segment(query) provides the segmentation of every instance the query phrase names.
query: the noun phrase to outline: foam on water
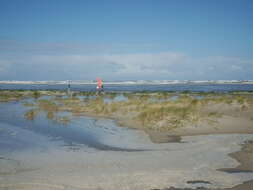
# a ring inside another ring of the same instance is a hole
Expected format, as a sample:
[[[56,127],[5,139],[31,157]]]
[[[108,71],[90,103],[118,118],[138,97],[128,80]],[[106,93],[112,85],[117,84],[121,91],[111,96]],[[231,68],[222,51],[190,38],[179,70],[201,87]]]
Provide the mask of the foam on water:
[[[198,82],[194,82],[176,83],[148,83],[150,82],[140,83],[136,82],[130,83],[123,82],[115,83],[105,83],[104,86],[105,91],[110,91],[108,92],[115,91],[127,92],[140,91],[169,91],[180,92],[184,91],[197,92],[220,92],[243,91],[253,91],[253,82],[226,82],[228,83],[222,82]],[[0,83],[0,89],[6,89],[15,90],[19,89],[26,90],[67,90],[67,84],[63,83]],[[96,91],[96,83],[71,83],[71,91]]]

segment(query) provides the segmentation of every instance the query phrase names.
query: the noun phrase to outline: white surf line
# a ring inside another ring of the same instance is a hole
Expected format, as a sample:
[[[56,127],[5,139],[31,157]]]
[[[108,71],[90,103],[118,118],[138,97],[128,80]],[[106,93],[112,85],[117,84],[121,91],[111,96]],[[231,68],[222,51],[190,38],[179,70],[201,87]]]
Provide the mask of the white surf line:
[[[15,183],[11,184],[8,184],[0,185],[0,188],[12,187],[15,186],[13,187],[18,186],[16,187],[21,186],[40,186],[52,188],[63,189],[65,189],[65,187],[61,185],[46,184],[44,183]]]

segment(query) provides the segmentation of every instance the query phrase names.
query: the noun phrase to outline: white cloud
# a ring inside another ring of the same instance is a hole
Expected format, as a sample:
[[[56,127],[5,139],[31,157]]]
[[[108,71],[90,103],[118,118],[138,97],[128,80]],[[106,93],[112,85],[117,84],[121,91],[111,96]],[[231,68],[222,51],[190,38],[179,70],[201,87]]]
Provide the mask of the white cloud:
[[[214,57],[209,57],[195,58],[182,53],[172,52],[164,52],[160,53],[149,53],[127,54],[81,55],[32,55],[0,56],[0,80],[64,80],[69,79],[74,80],[89,79],[93,79],[98,76],[102,77],[106,80],[142,79],[146,80],[163,79],[196,80],[215,79],[252,79],[253,65],[253,60],[245,59],[237,57],[224,57],[220,56]]]
[[[137,72],[140,73],[146,72],[151,73],[163,71],[169,71],[171,65],[180,64],[184,62],[186,57],[183,54],[170,52],[164,52],[162,53],[156,53],[136,54],[132,54],[114,55],[106,56],[105,58],[112,61],[113,62],[119,63],[124,66],[124,70],[121,70],[121,73]]]

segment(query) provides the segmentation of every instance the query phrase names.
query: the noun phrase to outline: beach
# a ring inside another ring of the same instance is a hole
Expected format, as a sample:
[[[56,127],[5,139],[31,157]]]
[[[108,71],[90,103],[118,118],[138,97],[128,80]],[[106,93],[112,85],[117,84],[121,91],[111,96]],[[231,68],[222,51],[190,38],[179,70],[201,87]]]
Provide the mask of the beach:
[[[253,0],[102,0],[98,1],[94,0],[0,0],[0,190],[253,190],[253,23]]]
[[[230,156],[235,159],[240,163],[237,167],[233,168],[227,168],[221,169],[219,170],[224,171],[232,173],[249,172],[253,172],[253,162],[252,164],[253,156],[253,143],[252,141],[248,141],[243,144],[241,150],[237,152],[231,153]],[[253,180],[251,180],[243,183],[230,188],[216,189],[213,188],[209,189],[204,187],[200,187],[199,190],[248,190],[252,189],[253,185]],[[190,188],[180,188],[171,187],[167,188],[163,188],[162,190],[193,190]]]
[[[153,94],[142,93],[122,94],[108,93],[101,97],[96,97],[92,94],[77,94],[69,98],[62,92],[31,91],[11,92],[6,91],[2,94],[0,106],[0,189],[87,189],[107,189],[111,190],[122,189],[130,190],[141,189],[149,190],[158,189],[215,189],[240,189],[252,187],[253,172],[252,163],[252,142],[253,138],[251,93],[231,94]],[[158,121],[166,120],[168,125],[152,125]],[[180,118],[182,122],[175,122]]]

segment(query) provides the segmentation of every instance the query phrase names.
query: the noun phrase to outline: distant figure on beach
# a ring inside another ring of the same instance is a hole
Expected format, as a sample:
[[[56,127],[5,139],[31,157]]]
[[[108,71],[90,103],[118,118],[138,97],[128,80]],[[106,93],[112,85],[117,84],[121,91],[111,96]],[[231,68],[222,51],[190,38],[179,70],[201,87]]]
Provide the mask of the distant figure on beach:
[[[68,96],[71,95],[70,85],[70,81],[68,81],[68,85],[67,92]]]
[[[103,91],[103,87],[102,80],[99,78],[95,79],[97,80],[97,88],[96,86],[97,90],[97,94],[101,94]]]

